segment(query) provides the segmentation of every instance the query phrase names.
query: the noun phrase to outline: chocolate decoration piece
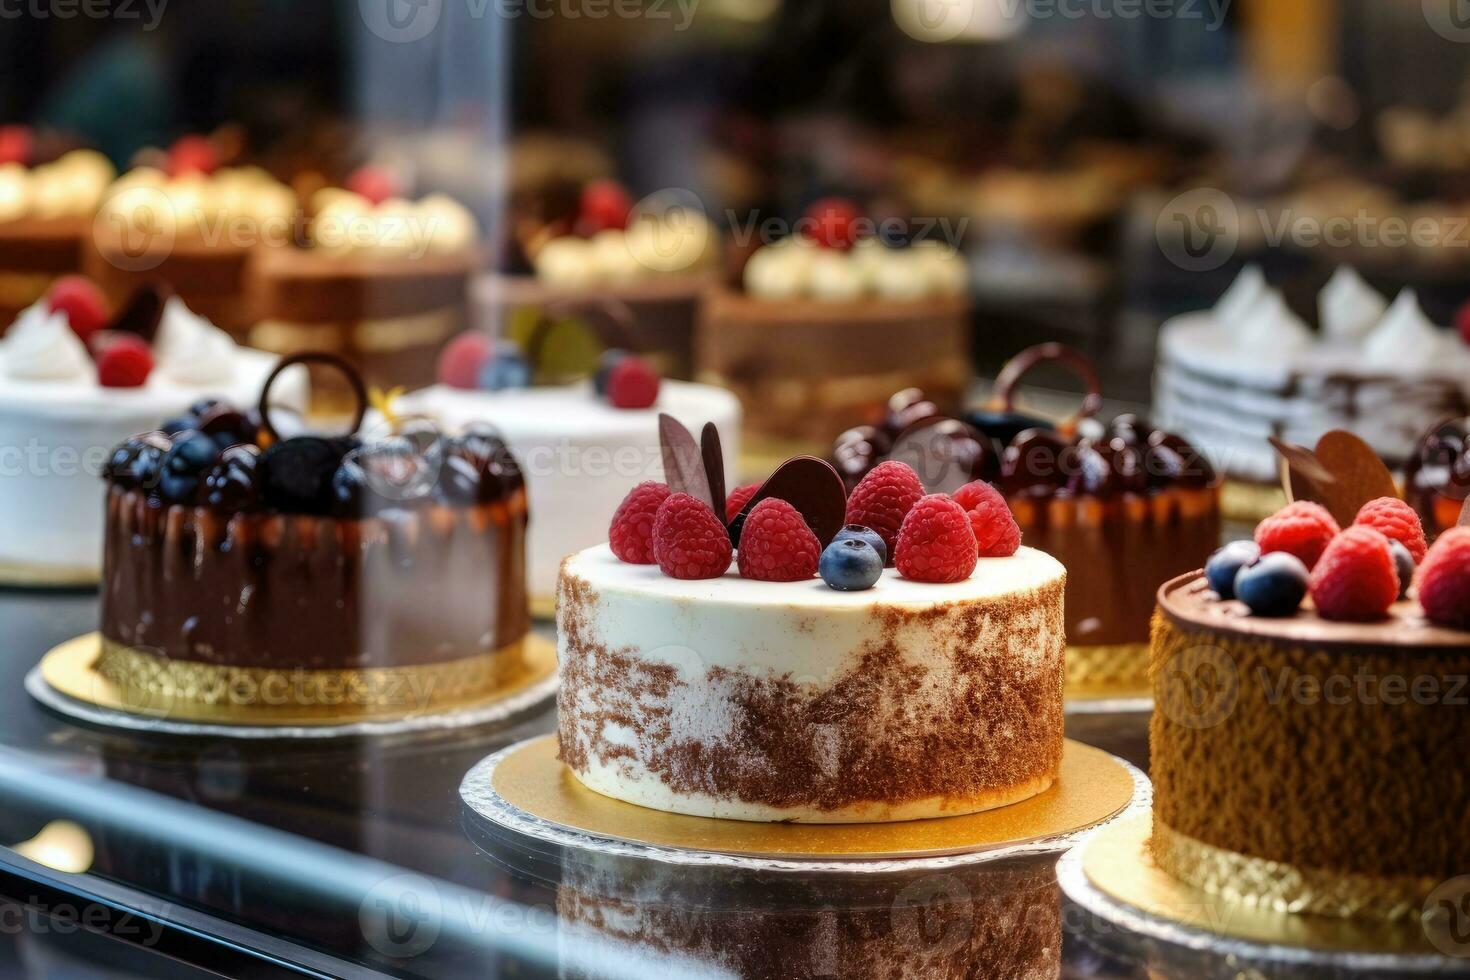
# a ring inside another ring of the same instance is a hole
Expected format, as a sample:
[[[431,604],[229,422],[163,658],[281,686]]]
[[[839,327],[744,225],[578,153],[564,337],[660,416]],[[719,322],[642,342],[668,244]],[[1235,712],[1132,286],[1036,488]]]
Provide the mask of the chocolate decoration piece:
[[[1458,520],[1457,525],[1463,527],[1470,526],[1470,499],[1467,499],[1462,509]]]
[[[846,491],[840,476],[828,462],[812,456],[796,456],[783,463],[760,487],[730,525],[731,537],[737,547],[745,518],[758,503],[769,498],[782,499],[789,503],[800,513],[823,547],[830,543],[843,526],[846,512]]]
[[[1281,457],[1280,470],[1282,486],[1289,501],[1305,500],[1322,503],[1329,495],[1329,487],[1336,479],[1317,458],[1313,451],[1284,441],[1272,435],[1268,440]]]
[[[1045,363],[1056,363],[1068,368],[1084,383],[1085,391],[1082,404],[1073,417],[1058,424],[1057,429],[1069,435],[1074,433],[1080,421],[1097,415],[1102,406],[1101,386],[1093,364],[1085,355],[1076,349],[1059,343],[1049,342],[1025,349],[1009,360],[996,379],[994,391],[986,410],[1015,414],[1014,402],[1015,390],[1022,378],[1034,368]]]
[[[369,398],[362,376],[351,363],[337,355],[322,351],[307,351],[281,358],[268,376],[262,387],[258,408],[262,427],[273,443],[281,441],[284,437],[278,433],[271,417],[269,394],[274,383],[285,370],[293,365],[317,363],[333,367],[347,379],[356,401],[356,408],[348,434],[360,431],[369,403]]]
[[[711,501],[715,514],[723,521],[726,513],[726,497],[725,474],[722,448],[717,427],[711,422],[706,422],[701,434],[701,446],[702,462],[710,489]]]
[[[155,339],[167,301],[174,293],[164,282],[150,281],[134,291],[105,328],[110,331],[124,332],[139,336],[151,345]]]
[[[1289,445],[1273,437],[1271,443],[1283,457],[1283,486],[1291,500],[1308,500],[1323,505],[1342,527],[1353,524],[1361,507],[1369,501],[1383,497],[1399,498],[1399,491],[1390,471],[1370,446],[1359,437],[1345,430],[1337,429],[1324,434],[1313,451]]]
[[[686,493],[713,507],[713,497],[705,468],[704,455],[689,430],[676,419],[665,413],[660,413],[658,418],[662,459],[666,484],[672,493]],[[723,511],[716,511],[718,516]]]

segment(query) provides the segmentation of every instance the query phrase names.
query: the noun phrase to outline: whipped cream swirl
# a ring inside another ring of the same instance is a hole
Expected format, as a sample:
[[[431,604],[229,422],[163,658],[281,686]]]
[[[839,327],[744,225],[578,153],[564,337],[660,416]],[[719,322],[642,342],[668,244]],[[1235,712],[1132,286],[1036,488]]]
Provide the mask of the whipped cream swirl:
[[[4,342],[2,363],[5,375],[18,380],[62,381],[78,379],[86,375],[90,365],[90,359],[83,343],[70,328],[66,316],[59,312],[50,312],[40,302],[25,310],[12,327]]]
[[[1447,342],[1450,338],[1429,320],[1420,306],[1414,289],[1406,288],[1399,295],[1363,344],[1363,351],[1369,363],[1395,369],[1427,372],[1452,366],[1462,358]]]
[[[175,296],[167,301],[155,341],[154,348],[160,370],[169,380],[183,385],[203,386],[227,383],[233,376],[237,346],[229,335],[190,310]]]
[[[1388,305],[1384,297],[1366,283],[1354,269],[1348,266],[1339,266],[1317,297],[1322,334],[1329,339],[1345,342],[1357,342],[1365,338],[1385,315]]]

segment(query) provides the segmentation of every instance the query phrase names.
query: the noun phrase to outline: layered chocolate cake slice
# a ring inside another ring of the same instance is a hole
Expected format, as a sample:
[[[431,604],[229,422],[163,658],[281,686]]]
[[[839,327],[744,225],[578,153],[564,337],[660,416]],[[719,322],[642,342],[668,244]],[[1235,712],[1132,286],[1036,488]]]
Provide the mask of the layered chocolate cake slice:
[[[450,440],[414,433],[367,441],[355,435],[294,434],[285,413],[268,405],[269,380],[258,409],[248,412],[220,402],[203,402],[169,431],[144,434],[119,445],[109,464],[102,599],[103,648],[97,669],[103,676],[140,696],[235,706],[254,718],[398,716],[451,707],[489,696],[521,667],[521,645],[528,630],[524,556],[527,513],[524,484],[517,464],[492,429],[477,426]],[[361,395],[361,381],[345,364],[323,355],[302,355],[281,364],[325,360],[345,370]]]

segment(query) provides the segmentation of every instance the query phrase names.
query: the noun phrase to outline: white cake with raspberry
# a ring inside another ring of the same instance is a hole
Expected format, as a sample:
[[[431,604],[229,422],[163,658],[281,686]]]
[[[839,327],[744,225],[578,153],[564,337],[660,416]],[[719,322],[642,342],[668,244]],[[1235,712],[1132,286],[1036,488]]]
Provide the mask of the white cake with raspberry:
[[[262,384],[278,359],[264,353],[237,347],[229,336],[190,312],[176,297],[164,303],[150,343],[135,335],[128,341],[149,351],[152,364],[140,384],[124,387],[101,384],[98,363],[62,311],[51,311],[45,300],[25,310],[0,341],[0,472],[0,512],[6,515],[6,532],[0,536],[0,568],[7,580],[40,584],[83,584],[96,581],[101,566],[104,489],[100,474],[112,448],[131,435],[154,429],[205,397],[220,397],[248,405],[256,403]],[[282,403],[299,406],[304,402],[305,378],[281,379]]]

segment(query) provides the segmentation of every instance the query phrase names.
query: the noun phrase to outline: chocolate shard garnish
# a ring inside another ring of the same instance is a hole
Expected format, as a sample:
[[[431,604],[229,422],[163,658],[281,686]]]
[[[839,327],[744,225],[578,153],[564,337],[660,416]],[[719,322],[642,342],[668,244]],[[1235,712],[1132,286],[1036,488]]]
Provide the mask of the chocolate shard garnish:
[[[143,285],[132,293],[107,326],[107,330],[131,333],[141,337],[151,345],[154,340],[163,316],[165,306],[172,293],[166,284],[154,280]]]
[[[769,498],[781,499],[791,504],[802,516],[824,547],[834,538],[844,524],[846,509],[846,492],[841,478],[830,463],[812,456],[797,456],[784,462],[760,487],[729,526],[732,539],[737,547],[745,518],[758,503]]]
[[[1462,508],[1457,524],[1460,526],[1470,526],[1470,499],[1467,499]]]
[[[659,413],[659,429],[662,459],[666,483],[673,493],[686,493],[715,508],[701,449],[688,429],[676,419],[665,413]],[[715,513],[723,519],[722,508]]]
[[[1324,434],[1313,451],[1291,445],[1274,438],[1270,441],[1284,459],[1283,484],[1291,500],[1311,500],[1324,506],[1342,527],[1351,526],[1363,504],[1381,497],[1399,497],[1399,492],[1391,473],[1373,449],[1359,437],[1345,430],[1337,429]]]
[[[1290,501],[1303,500],[1322,502],[1327,498],[1327,488],[1336,479],[1317,458],[1312,450],[1283,441],[1272,435],[1268,440],[1281,457],[1281,477],[1283,489]]]
[[[711,502],[716,515],[724,522],[726,514],[726,496],[725,473],[722,448],[717,427],[711,422],[707,422],[702,430],[700,444],[703,466],[710,491]]]

